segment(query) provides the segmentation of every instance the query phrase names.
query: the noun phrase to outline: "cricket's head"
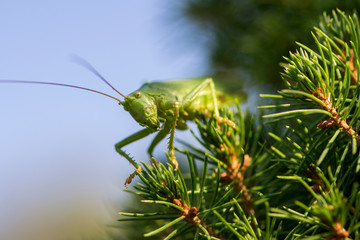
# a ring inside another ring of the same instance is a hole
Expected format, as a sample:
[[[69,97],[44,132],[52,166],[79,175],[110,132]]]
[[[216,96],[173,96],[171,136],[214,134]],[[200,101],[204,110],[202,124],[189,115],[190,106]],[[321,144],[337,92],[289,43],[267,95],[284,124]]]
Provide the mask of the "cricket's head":
[[[157,107],[154,101],[153,97],[140,91],[136,91],[125,97],[125,101],[121,103],[126,111],[128,111],[131,115],[140,125],[157,131],[160,127],[160,122],[157,116]]]

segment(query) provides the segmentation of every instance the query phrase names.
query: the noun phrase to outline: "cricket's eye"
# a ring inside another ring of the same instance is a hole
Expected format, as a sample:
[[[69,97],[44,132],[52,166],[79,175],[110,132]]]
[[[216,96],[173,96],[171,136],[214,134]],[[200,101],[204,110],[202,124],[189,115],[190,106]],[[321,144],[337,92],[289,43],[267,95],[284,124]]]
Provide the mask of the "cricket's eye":
[[[140,98],[142,94],[140,91],[136,91],[134,94],[134,95],[136,98]]]

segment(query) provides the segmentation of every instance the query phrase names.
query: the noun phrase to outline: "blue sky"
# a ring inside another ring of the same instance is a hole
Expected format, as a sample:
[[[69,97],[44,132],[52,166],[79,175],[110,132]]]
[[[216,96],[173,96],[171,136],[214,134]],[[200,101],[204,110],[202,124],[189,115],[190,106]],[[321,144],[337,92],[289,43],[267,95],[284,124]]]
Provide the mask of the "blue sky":
[[[72,235],[82,227],[70,228],[76,226],[69,219],[87,216],[108,223],[122,206],[112,203],[126,199],[128,194],[121,191],[124,180],[134,169],[114,151],[114,143],[142,128],[115,101],[99,95],[74,89],[49,86],[13,84],[0,84],[0,189],[1,193],[0,208],[0,239],[21,239],[25,236],[29,239],[56,239],[62,235]],[[189,47],[191,38],[182,21],[174,21],[172,10],[165,0],[142,1],[15,1],[0,2],[0,79],[8,79],[57,82],[84,86],[114,94],[107,86],[87,70],[68,59],[74,53],[84,58],[97,68],[119,91],[126,95],[140,87],[143,82],[154,80],[184,78],[205,74],[204,61],[201,45]],[[147,160],[146,149],[152,136],[125,147],[138,160]],[[88,223],[82,219],[86,230],[92,222]],[[155,154],[163,154],[160,146]],[[62,229],[59,234],[59,223]]]

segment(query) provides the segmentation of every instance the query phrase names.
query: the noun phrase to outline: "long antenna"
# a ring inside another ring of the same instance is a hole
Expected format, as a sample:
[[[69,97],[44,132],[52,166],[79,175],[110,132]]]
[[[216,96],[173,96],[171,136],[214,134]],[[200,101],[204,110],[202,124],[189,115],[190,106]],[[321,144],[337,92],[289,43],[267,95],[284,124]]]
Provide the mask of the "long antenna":
[[[84,59],[76,55],[72,55],[71,59],[75,62],[79,64],[87,69],[97,76],[109,86],[115,91],[123,97],[125,98],[126,96],[121,93],[106,80],[91,64]]]
[[[93,92],[104,95],[117,101],[121,104],[122,104],[122,101],[117,98],[105,93],[95,90],[83,87],[73,85],[58,83],[48,82],[32,81],[14,80],[0,80],[0,83],[21,83],[36,84],[53,85],[59,86],[70,87],[84,90]],[[121,95],[123,96],[122,93]]]

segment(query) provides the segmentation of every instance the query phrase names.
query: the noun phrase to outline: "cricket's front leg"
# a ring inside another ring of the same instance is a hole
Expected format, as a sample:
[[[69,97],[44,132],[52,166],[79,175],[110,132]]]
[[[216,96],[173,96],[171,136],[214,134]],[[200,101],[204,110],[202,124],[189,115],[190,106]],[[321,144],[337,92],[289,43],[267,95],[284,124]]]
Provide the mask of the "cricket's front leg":
[[[154,149],[159,143],[162,140],[169,134],[170,130],[171,129],[167,123],[165,123],[164,126],[164,128],[160,130],[158,134],[155,137],[151,143],[148,149],[148,153],[152,158],[152,154]]]
[[[137,174],[141,172],[142,170],[141,166],[131,157],[124,151],[121,148],[131,143],[147,136],[153,132],[153,130],[146,128],[135,133],[124,139],[116,144],[115,147],[116,151],[125,158],[134,166],[136,170],[127,178],[125,183],[124,185],[126,188],[126,184],[130,184],[132,180],[136,175]]]

